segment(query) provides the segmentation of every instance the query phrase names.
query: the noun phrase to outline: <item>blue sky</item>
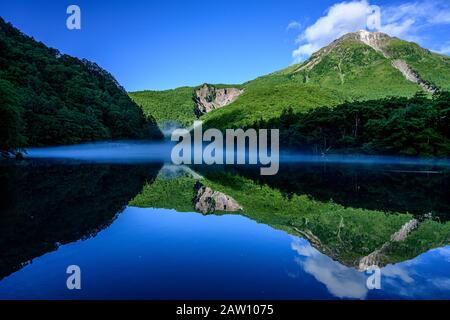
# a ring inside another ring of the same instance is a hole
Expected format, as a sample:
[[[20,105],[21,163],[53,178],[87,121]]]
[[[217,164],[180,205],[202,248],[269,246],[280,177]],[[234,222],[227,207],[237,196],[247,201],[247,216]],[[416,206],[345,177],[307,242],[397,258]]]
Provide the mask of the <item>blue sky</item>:
[[[73,0],[69,1],[31,0],[16,0],[0,2],[0,16],[34,38],[65,53],[94,61],[112,73],[127,90],[164,89],[204,83],[241,83],[288,66],[294,62],[306,59],[310,53],[342,34],[363,28],[368,17],[366,10],[372,5],[380,6],[381,18],[380,30],[409,40],[413,40],[428,48],[448,54],[450,50],[450,3],[446,0],[404,1],[368,0],[343,2],[327,0],[304,1],[296,0],[263,0],[193,1],[169,0],[161,1],[127,0]],[[81,8],[82,29],[69,31],[66,27],[66,8],[74,3]]]

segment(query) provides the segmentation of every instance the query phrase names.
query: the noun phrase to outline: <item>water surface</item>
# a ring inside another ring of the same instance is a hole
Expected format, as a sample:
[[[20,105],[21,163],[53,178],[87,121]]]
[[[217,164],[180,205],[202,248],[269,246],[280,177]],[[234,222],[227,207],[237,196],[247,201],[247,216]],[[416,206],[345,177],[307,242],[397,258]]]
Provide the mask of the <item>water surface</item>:
[[[0,200],[0,299],[381,299],[450,299],[450,257],[448,215],[450,204],[450,173],[446,165],[431,163],[365,162],[330,161],[284,162],[276,177],[260,177],[256,167],[177,167],[166,165],[168,146],[121,142],[121,143],[38,149],[30,150],[27,161],[0,164],[0,183],[7,187]],[[362,256],[380,247],[395,227],[414,217],[421,221],[421,227],[399,247],[392,248],[382,266],[381,290],[369,290],[366,285],[369,274],[358,270],[357,263]],[[245,206],[244,212],[202,214],[195,212],[192,201],[194,181],[200,181],[220,191],[231,194]],[[77,264],[82,269],[82,291],[71,291],[66,288],[66,267]],[[296,200],[311,207],[305,211],[294,212]]]

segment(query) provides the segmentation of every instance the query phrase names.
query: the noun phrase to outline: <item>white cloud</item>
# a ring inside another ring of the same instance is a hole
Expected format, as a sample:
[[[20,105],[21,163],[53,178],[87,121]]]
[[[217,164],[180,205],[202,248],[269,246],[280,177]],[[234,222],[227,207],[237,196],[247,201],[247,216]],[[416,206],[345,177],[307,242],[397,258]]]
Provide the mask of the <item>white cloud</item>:
[[[450,291],[450,279],[446,278],[436,278],[438,279],[433,279],[432,282],[435,287],[443,291]]]
[[[368,291],[366,284],[366,277],[364,273],[359,272],[355,269],[344,266],[321,253],[310,245],[307,241],[294,238],[290,247],[300,255],[295,260],[298,265],[302,267],[305,272],[313,276],[318,281],[324,284],[330,293],[334,296],[340,298],[362,299],[366,298]]]
[[[445,258],[446,258],[447,263],[448,262],[450,262],[450,246],[448,246],[443,248],[437,249],[436,250],[437,253]],[[450,50],[449,51],[450,53]]]
[[[357,1],[343,2],[335,4],[328,9],[325,15],[320,18],[314,23],[306,28],[297,38],[298,48],[293,51],[293,56],[297,63],[307,58],[313,53],[322,47],[327,45],[336,39],[350,32],[354,32],[363,29],[376,30],[411,41],[420,41],[420,29],[424,27],[437,25],[450,24],[450,4],[442,0],[433,0],[410,2],[394,6],[387,6],[379,7],[374,5],[367,0],[359,0]]]
[[[391,278],[397,278],[401,279],[404,283],[410,284],[414,282],[414,280],[409,273],[408,274],[407,268],[405,268],[400,265],[387,265],[383,270],[383,276]]]
[[[314,24],[310,26],[298,37],[297,42],[301,44],[299,46],[293,53],[293,57],[300,60],[305,58],[322,47],[328,44],[335,39],[351,31],[356,31],[366,27],[367,17],[367,11],[369,6],[366,1],[358,1],[354,2],[345,2],[333,5],[328,11],[326,16],[319,18]]]
[[[442,11],[444,12],[439,12],[436,16],[431,19],[431,22],[435,24],[450,24],[450,12],[448,11]]]
[[[437,298],[436,294],[444,296],[450,292],[450,278],[446,276],[448,272],[439,275],[435,274],[434,269],[429,269],[429,265],[436,265],[436,255],[441,265],[442,270],[449,270],[446,261],[450,263],[450,246],[446,247],[432,250],[417,257],[411,260],[392,265],[388,265],[381,269],[381,290],[377,293],[382,297],[390,297],[395,296],[409,298],[433,298]],[[357,271],[355,268],[345,266],[320,252],[309,244],[309,242],[303,239],[292,237],[291,249],[297,253],[295,261],[304,271],[312,276],[319,282],[325,285],[328,291],[334,296],[338,298],[363,299],[370,297],[370,292],[366,285],[368,277],[367,273]]]
[[[291,21],[293,22],[290,22],[286,28],[286,30],[300,30],[302,27],[301,23],[300,23],[296,21]]]
[[[436,51],[439,53],[443,54],[450,55],[450,42],[447,43],[438,50]]]

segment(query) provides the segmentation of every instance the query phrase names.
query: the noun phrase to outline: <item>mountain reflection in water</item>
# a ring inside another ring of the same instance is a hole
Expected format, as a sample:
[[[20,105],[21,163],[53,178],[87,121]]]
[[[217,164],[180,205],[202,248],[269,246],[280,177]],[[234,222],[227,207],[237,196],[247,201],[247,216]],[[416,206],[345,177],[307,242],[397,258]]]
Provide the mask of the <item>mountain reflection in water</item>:
[[[97,299],[105,298],[158,299],[244,299],[255,298],[280,299],[307,299],[450,298],[450,229],[448,219],[450,204],[450,174],[445,167],[390,164],[283,163],[277,176],[261,177],[257,168],[241,167],[191,167],[163,166],[164,151],[157,157],[143,154],[136,145],[131,145],[135,160],[128,163],[119,150],[110,158],[106,150],[90,150],[103,159],[92,164],[90,151],[81,155],[72,147],[70,156],[59,149],[52,155],[45,150],[32,154],[39,159],[0,165],[0,183],[7,187],[0,200],[0,298]],[[238,212],[212,212],[205,216],[194,212],[194,186],[197,182],[234,199],[244,208]],[[379,261],[382,267],[382,290],[368,290],[366,284],[368,275],[358,269],[358,261],[389,243]],[[79,264],[83,273],[83,290],[76,292],[65,289],[66,267],[72,264]],[[421,223],[403,242],[390,243],[392,234],[414,217]],[[127,148],[126,144],[120,144],[119,149]]]

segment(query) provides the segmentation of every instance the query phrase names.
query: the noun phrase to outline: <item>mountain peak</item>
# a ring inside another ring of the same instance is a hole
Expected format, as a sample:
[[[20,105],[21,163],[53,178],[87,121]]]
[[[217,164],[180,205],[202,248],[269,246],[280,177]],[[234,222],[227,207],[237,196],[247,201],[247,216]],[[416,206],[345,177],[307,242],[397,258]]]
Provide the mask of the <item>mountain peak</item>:
[[[387,34],[380,31],[370,31],[363,29],[354,32],[350,32],[344,35],[336,40],[337,41],[350,38],[357,39],[362,41],[366,39],[374,39],[372,38],[379,39],[386,39],[384,38],[392,39],[392,37]]]
[[[353,40],[364,43],[372,48],[377,51],[381,53],[387,58],[388,55],[385,49],[388,42],[393,39],[393,38],[386,34],[382,32],[372,32],[365,30],[359,30],[359,31],[347,34],[334,42],[338,42],[337,43],[341,42],[345,40]]]
[[[296,72],[304,70],[310,70],[316,66],[322,59],[325,56],[329,54],[342,44],[348,41],[354,41],[359,42],[370,47],[376,51],[382,54],[385,58],[389,58],[389,54],[387,50],[387,47],[391,40],[396,39],[382,32],[377,31],[373,32],[365,30],[359,30],[359,31],[348,33],[339,38],[335,40],[327,46],[314,53],[307,62],[303,64],[297,69],[294,71]]]
[[[355,34],[362,38],[368,38],[375,37],[379,38],[382,37],[386,38],[390,38],[390,36],[385,33],[378,31],[370,31],[363,29],[360,30],[349,34]]]

